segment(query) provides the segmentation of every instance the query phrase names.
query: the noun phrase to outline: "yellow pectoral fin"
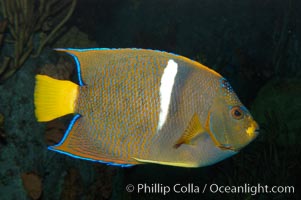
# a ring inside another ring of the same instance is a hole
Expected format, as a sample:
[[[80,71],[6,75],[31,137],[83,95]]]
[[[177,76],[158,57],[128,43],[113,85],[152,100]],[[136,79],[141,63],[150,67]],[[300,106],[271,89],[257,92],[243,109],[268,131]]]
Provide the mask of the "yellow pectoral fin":
[[[190,144],[193,139],[197,136],[205,132],[205,130],[203,127],[197,114],[195,113],[192,117],[187,127],[182,135],[177,141],[174,146],[174,148],[178,148],[183,144]]]

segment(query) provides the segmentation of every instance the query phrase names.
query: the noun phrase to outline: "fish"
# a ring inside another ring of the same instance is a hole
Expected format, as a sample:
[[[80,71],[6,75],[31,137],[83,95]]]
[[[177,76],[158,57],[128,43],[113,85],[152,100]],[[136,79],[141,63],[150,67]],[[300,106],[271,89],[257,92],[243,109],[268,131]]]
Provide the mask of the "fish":
[[[183,167],[199,167],[211,165],[234,155],[256,138],[259,133],[259,127],[246,107],[242,104],[228,81],[218,73],[200,63],[179,55],[157,50],[127,48],[115,49],[100,48],[84,49],[65,48],[54,50],[71,55],[76,65],[78,84],[67,80],[58,80],[45,75],[37,74],[34,92],[35,115],[38,122],[46,122],[70,114],[74,115],[61,141],[57,144],[48,147],[48,149],[76,158],[123,167],[149,163]]]

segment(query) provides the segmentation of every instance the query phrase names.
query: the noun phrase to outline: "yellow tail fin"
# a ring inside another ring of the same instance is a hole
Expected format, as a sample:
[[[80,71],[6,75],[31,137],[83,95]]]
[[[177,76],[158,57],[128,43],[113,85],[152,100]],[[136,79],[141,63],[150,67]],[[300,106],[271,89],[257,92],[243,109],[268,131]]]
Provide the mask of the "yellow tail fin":
[[[49,121],[56,118],[63,116],[67,114],[74,113],[75,109],[75,105],[78,93],[78,85],[70,81],[60,80],[54,79],[50,77],[43,75],[36,75],[36,82],[34,94],[35,114],[38,121]]]

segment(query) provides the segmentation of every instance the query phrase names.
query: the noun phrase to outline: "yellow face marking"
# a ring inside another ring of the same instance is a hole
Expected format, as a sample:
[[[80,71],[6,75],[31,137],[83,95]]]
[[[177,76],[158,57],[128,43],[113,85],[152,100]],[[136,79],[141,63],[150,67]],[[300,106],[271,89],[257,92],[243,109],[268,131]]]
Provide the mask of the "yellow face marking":
[[[256,123],[252,122],[251,126],[246,129],[246,134],[247,132],[248,136],[253,137],[256,129]]]

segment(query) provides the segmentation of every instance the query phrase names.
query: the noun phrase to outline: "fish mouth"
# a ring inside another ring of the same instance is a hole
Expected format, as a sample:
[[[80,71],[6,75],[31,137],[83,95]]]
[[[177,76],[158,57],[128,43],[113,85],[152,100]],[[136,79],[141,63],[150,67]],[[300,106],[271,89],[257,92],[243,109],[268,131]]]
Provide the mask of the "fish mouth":
[[[248,136],[255,139],[258,135],[259,133],[259,125],[255,122],[257,121],[252,121],[250,126],[246,129],[246,134],[247,132]]]

